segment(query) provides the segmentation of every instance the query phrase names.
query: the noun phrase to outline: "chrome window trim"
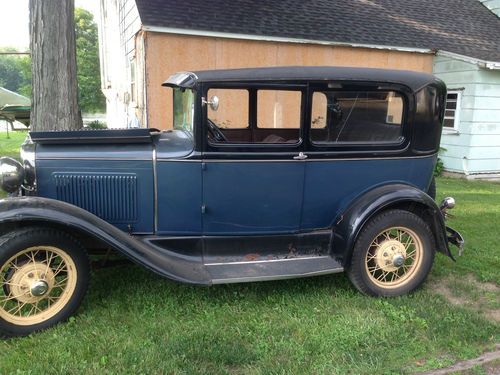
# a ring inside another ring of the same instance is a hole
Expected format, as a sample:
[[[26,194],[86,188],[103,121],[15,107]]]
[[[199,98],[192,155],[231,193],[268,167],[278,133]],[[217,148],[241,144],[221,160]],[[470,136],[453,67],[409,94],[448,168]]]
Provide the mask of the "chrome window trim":
[[[265,163],[292,162],[329,162],[352,161],[384,160],[394,160],[417,159],[433,158],[438,153],[420,156],[405,156],[383,157],[350,158],[320,158],[314,159],[315,155],[311,153],[305,153],[309,157],[305,160],[294,160],[293,158],[287,159],[205,159],[201,160],[169,159],[164,159],[158,160],[164,162],[193,162],[216,163],[254,163],[258,162]]]
[[[144,158],[122,157],[73,157],[69,156],[63,157],[52,157],[48,156],[50,157],[39,157],[35,160],[81,160],[104,161],[150,161],[153,159],[149,158]]]

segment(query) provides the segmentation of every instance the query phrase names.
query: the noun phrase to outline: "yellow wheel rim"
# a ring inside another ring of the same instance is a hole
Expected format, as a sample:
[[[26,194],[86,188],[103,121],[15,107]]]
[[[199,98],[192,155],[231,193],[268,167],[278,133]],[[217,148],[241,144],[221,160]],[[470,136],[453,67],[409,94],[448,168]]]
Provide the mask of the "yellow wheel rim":
[[[414,231],[404,227],[393,227],[383,231],[376,236],[372,242],[366,255],[366,259],[365,263],[366,271],[373,283],[382,288],[394,288],[403,286],[413,279],[421,266],[423,246],[421,241]]]
[[[41,323],[53,317],[61,311],[67,304],[75,290],[77,281],[77,272],[75,264],[71,257],[64,250],[51,246],[39,246],[28,248],[16,254],[1,266],[0,271],[0,318],[13,324],[26,326]]]

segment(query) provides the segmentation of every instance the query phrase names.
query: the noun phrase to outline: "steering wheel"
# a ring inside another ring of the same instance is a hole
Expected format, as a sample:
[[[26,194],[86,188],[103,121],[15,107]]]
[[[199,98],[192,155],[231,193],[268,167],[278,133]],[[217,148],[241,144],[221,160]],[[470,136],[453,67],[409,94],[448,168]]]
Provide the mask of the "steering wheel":
[[[209,119],[207,119],[209,133],[216,142],[228,142],[228,140],[222,131]]]

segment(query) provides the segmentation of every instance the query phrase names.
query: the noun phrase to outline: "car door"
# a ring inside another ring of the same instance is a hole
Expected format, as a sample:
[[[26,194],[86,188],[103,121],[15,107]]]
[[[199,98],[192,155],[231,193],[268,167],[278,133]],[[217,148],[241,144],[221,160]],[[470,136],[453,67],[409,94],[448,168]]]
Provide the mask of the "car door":
[[[404,86],[383,83],[329,82],[311,85],[309,97],[308,142],[306,153],[308,157],[306,165],[302,222],[302,230],[306,231],[316,228],[327,228],[332,226],[335,220],[355,198],[374,187],[389,183],[407,183],[420,188],[427,186],[427,177],[432,169],[432,158],[407,158],[404,154],[408,148],[410,131],[407,125],[407,105],[409,98]]]
[[[274,88],[262,85],[239,87],[204,87],[205,98],[218,97],[219,107],[216,111],[211,108],[210,103],[203,109],[204,147],[202,169],[202,217],[204,235],[229,235],[274,234],[292,233],[298,231],[300,227],[305,169],[301,154],[302,148],[302,131],[301,127],[305,97],[304,88],[299,86]]]

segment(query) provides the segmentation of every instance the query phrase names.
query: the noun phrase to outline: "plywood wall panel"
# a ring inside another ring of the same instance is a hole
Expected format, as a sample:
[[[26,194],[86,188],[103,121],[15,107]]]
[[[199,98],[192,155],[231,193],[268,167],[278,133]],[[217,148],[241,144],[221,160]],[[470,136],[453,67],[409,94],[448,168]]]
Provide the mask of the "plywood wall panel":
[[[432,55],[394,51],[324,45],[295,43],[285,43],[215,38],[146,32],[146,66],[148,126],[164,129],[172,127],[172,104],[171,89],[161,87],[161,83],[172,74],[177,71],[266,66],[303,65],[312,66],[352,66],[403,69],[432,72]]]

